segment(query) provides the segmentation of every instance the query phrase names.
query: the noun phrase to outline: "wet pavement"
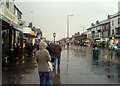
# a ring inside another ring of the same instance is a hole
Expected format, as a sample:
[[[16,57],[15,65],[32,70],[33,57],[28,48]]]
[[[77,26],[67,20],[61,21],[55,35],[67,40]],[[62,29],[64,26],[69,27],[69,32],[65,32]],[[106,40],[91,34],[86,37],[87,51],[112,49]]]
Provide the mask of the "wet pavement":
[[[66,48],[63,48],[61,59],[61,66],[59,71],[56,67],[56,71],[51,72],[51,76],[50,81],[51,84],[116,84],[120,83],[120,57],[115,55],[115,53],[106,49],[99,49],[99,52],[100,54],[98,59],[93,59],[92,53],[93,49],[89,47],[71,46],[68,51]],[[32,63],[29,59],[27,59],[29,57],[25,57],[26,59],[24,62],[24,63],[21,62],[17,64],[10,64],[3,67],[2,76],[2,83],[5,84],[39,84],[39,78],[38,74],[37,65],[34,60]]]

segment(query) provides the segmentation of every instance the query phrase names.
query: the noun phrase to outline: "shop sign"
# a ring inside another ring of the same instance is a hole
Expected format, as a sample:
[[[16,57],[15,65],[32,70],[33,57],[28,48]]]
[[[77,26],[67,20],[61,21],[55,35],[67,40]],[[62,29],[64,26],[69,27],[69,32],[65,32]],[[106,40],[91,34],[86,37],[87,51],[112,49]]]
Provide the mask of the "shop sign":
[[[30,34],[31,34],[31,30],[32,32],[31,28],[27,27],[26,27],[24,28],[23,29],[23,33]]]
[[[7,7],[4,11],[4,15],[8,17],[9,18],[11,18],[9,19],[15,21],[15,17],[9,12],[11,11],[8,11]]]
[[[9,23],[11,22],[9,19],[4,16],[0,14],[0,18]]]
[[[3,18],[2,16],[3,21],[5,18],[4,17],[5,17],[10,20],[11,21],[12,21],[17,24],[18,19],[16,15],[14,15],[3,3],[0,8],[0,13],[3,17],[4,16]]]

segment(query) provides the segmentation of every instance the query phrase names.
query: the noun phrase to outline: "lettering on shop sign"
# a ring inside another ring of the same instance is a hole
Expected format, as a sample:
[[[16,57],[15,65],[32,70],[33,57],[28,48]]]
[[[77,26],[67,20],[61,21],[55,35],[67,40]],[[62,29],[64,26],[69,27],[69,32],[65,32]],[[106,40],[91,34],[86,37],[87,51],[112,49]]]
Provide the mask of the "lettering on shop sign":
[[[4,11],[4,15],[9,17],[11,20],[15,21],[15,17],[14,17],[6,11],[8,10],[6,8]]]

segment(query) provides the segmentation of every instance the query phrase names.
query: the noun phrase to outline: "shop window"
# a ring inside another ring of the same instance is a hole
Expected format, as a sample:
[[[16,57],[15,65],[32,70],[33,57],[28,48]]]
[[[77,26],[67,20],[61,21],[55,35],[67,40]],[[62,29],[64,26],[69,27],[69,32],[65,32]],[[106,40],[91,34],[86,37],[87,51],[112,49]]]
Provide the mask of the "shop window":
[[[114,26],[114,20],[112,20],[112,26]]]
[[[109,25],[106,25],[106,29],[109,29]]]
[[[9,29],[5,30],[2,30],[2,53],[3,57],[8,55],[9,49]]]
[[[102,27],[103,31],[104,29],[104,24]]]
[[[118,18],[118,24],[120,24],[120,18]]]
[[[96,32],[100,33],[101,31],[101,29]]]
[[[114,35],[114,29],[112,29],[112,35]]]
[[[120,35],[120,29],[116,29],[116,35]]]
[[[6,7],[9,8],[9,0],[6,0]]]

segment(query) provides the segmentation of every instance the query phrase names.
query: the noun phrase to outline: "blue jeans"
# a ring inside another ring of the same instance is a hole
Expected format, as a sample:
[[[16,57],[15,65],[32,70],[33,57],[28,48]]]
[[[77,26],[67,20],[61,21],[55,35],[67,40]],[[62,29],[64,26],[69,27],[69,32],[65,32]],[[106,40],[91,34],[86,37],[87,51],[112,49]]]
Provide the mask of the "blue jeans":
[[[60,56],[58,57],[57,56],[54,60],[54,66],[56,66],[56,60],[58,59],[58,67],[60,67]]]
[[[46,79],[46,86],[49,86],[50,82],[50,72],[39,72],[40,82],[40,86],[44,86],[44,76]]]

